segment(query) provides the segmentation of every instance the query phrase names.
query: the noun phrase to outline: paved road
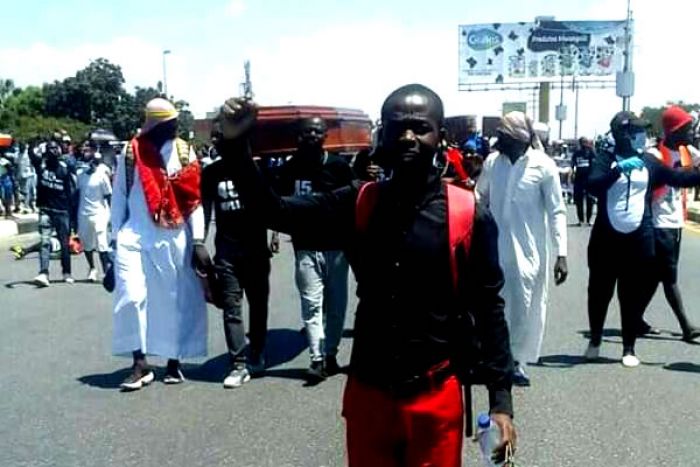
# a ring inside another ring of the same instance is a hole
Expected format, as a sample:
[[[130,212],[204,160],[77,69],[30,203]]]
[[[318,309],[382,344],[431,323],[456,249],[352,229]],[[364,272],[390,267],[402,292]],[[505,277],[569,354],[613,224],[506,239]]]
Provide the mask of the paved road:
[[[342,466],[344,457],[343,425],[339,410],[344,377],[338,376],[317,387],[305,387],[301,378],[308,359],[299,330],[298,301],[293,285],[289,243],[284,245],[282,254],[274,259],[269,358],[274,366],[267,375],[238,390],[224,390],[221,385],[226,363],[219,313],[210,308],[209,359],[189,362],[185,369],[189,382],[176,388],[157,383],[140,392],[125,394],[116,389],[126,374],[129,361],[110,356],[110,297],[98,286],[81,282],[71,286],[59,283],[41,291],[22,283],[36,273],[37,259],[14,262],[6,252],[0,258],[0,466],[153,466]],[[552,291],[548,329],[541,366],[532,368],[533,388],[514,390],[520,438],[519,466],[700,466],[700,347],[679,343],[673,316],[658,295],[649,312],[649,321],[669,331],[659,338],[642,340],[637,347],[645,366],[627,371],[618,362],[621,353],[617,305],[611,309],[603,355],[610,359],[600,364],[583,364],[579,357],[585,346],[585,247],[589,229],[570,228],[570,281]],[[700,322],[700,283],[694,280],[700,260],[700,234],[687,232],[683,245],[682,284],[690,311]],[[465,447],[466,466],[477,466],[477,451],[471,442]],[[74,258],[75,276],[80,279],[87,273],[83,258]],[[345,338],[340,358],[346,363],[352,338]],[[486,406],[481,391],[476,398],[479,409]],[[52,262],[52,271],[58,277],[59,262]]]

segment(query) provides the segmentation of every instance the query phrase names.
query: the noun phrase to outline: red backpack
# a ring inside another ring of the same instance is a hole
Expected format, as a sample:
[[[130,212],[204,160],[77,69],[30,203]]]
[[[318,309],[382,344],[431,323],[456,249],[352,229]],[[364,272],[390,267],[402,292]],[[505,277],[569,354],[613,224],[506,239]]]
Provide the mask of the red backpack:
[[[450,248],[450,261],[453,286],[456,291],[458,284],[458,277],[456,253],[458,245],[462,245],[468,254],[471,245],[472,231],[475,209],[475,195],[471,190],[449,183],[445,183],[447,203],[447,216],[448,236]],[[376,205],[379,194],[379,186],[377,182],[368,182],[361,186],[356,200],[355,219],[356,231],[360,233],[366,232],[371,215]]]

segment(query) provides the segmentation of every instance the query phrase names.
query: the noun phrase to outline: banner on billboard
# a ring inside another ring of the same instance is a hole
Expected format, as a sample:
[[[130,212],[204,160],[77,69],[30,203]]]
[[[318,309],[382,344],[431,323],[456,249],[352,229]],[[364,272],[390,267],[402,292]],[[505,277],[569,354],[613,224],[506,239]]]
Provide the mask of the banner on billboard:
[[[624,59],[626,21],[544,21],[537,23],[517,23],[465,25],[459,27],[459,85],[492,83],[501,84],[538,81],[554,81],[563,76],[574,76],[588,78],[601,78],[612,77],[623,68]]]

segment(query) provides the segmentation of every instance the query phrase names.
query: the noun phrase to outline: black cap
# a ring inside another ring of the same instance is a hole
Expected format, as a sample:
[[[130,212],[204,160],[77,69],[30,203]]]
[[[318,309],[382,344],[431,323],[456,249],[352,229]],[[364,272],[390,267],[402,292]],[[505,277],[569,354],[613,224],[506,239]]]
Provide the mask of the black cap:
[[[613,133],[619,133],[632,128],[644,130],[648,129],[651,125],[647,120],[637,117],[633,112],[625,111],[621,111],[614,116],[610,123],[610,128]]]

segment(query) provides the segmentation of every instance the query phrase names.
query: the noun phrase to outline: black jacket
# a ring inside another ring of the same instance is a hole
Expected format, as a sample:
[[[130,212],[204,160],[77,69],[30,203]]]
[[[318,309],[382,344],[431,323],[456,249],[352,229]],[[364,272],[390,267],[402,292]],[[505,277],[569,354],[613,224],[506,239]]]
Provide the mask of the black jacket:
[[[451,357],[450,349],[456,337],[467,339],[467,336],[455,336],[453,321],[456,311],[463,307],[474,316],[481,344],[485,382],[490,389],[491,410],[511,414],[512,357],[510,351],[508,331],[503,311],[504,302],[499,294],[503,284],[503,275],[498,262],[496,223],[486,208],[477,207],[469,257],[462,251],[457,251],[461,298],[455,296],[450,274],[445,189],[437,176],[418,200],[408,200],[393,193],[391,182],[384,182],[366,232],[359,234],[355,228],[355,207],[360,181],[331,192],[291,197],[278,197],[263,180],[250,156],[240,156],[243,149],[230,144],[221,148],[223,156],[233,158],[232,176],[245,204],[264,213],[270,228],[293,234],[312,225],[320,236],[332,237],[342,245],[357,279],[358,299],[350,373],[365,382],[380,387],[388,387],[424,374],[434,365]]]

